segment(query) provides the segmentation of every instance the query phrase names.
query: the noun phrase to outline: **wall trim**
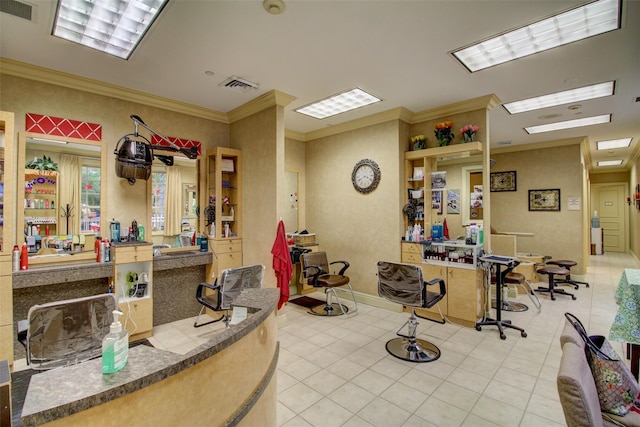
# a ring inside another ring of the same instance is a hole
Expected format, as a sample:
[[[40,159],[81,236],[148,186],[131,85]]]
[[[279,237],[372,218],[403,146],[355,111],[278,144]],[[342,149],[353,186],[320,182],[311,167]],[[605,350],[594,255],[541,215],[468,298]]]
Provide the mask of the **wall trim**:
[[[137,103],[192,116],[228,124],[229,122],[227,114],[213,110],[135,90],[83,77],[57,71],[0,57],[0,73],[8,75],[42,82],[114,98]]]
[[[464,113],[477,110],[488,110],[493,108],[501,103],[501,102],[494,93],[468,100],[463,101],[415,113],[410,123],[416,123],[433,120],[452,115]]]
[[[571,145],[580,145],[587,139],[586,135],[585,137],[581,137],[568,139],[565,139],[535,143],[498,148],[491,148],[491,155],[500,154],[523,151],[528,151],[540,149],[552,148]]]
[[[227,113],[228,123],[233,123],[240,120],[260,112],[268,108],[275,106],[280,106],[285,107],[296,99],[296,97],[277,90],[271,90],[232,110]]]

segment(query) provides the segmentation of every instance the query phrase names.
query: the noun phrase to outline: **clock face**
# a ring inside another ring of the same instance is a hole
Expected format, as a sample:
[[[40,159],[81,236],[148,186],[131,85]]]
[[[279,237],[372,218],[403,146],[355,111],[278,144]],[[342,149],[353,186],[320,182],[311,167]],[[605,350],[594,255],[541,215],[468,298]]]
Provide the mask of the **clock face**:
[[[380,170],[377,164],[373,160],[365,159],[357,163],[354,167],[352,174],[352,182],[356,190],[362,193],[368,193],[374,190],[377,186],[380,180]]]

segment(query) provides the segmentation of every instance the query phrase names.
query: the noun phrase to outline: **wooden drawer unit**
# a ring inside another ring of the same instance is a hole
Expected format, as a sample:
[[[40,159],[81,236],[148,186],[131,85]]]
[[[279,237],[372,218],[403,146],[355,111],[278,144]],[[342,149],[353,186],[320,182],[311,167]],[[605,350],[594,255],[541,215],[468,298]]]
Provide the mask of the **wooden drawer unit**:
[[[115,252],[113,261],[120,264],[138,262],[153,261],[153,247],[150,245],[145,245],[143,246],[117,246],[117,250],[111,252],[113,253]]]
[[[228,239],[230,240],[213,241],[213,252],[220,254],[225,253],[242,252],[242,239]]]
[[[422,245],[418,243],[406,242],[401,242],[401,262],[405,263],[420,264],[422,261]]]
[[[120,319],[123,326],[126,324],[126,328],[130,334],[130,342],[151,336],[151,332],[153,328],[153,305],[152,300],[149,296],[144,298],[136,299],[131,299],[126,302],[120,302],[119,307],[123,314]],[[128,316],[130,312],[130,317]]]
[[[208,282],[213,283],[223,270],[235,267],[239,267],[243,265],[242,240],[241,238],[236,238],[232,239],[223,239],[219,240],[213,239],[209,239],[209,245],[213,254],[212,264],[208,267],[207,274]]]
[[[459,268],[447,267],[448,315],[473,324],[482,316],[484,296],[482,289],[482,270],[471,270]]]

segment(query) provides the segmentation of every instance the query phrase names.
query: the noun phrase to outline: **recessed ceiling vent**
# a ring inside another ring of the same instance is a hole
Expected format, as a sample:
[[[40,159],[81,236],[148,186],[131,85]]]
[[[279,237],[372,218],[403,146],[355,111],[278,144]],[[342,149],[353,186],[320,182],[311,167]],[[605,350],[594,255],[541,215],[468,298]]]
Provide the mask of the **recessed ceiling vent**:
[[[32,17],[33,6],[29,4],[13,0],[2,0],[0,3],[0,12],[2,12],[21,18],[31,21]]]
[[[236,76],[232,76],[227,79],[219,84],[218,86],[227,88],[232,89],[239,92],[244,92],[248,91],[252,89],[257,90],[259,85],[244,79],[242,79]]]

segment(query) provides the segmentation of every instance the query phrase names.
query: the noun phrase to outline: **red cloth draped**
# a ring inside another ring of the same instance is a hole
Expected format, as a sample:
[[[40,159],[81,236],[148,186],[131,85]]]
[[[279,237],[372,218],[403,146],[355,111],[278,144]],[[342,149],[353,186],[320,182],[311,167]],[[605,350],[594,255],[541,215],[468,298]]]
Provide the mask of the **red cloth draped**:
[[[446,217],[443,222],[443,234],[444,238],[449,239],[449,232],[447,224]]]
[[[292,276],[293,266],[292,266],[286,237],[284,224],[282,220],[281,220],[278,225],[277,233],[271,252],[273,256],[273,261],[272,265],[277,279],[277,285],[280,290],[280,297],[278,305],[278,309],[280,309],[284,303],[288,301],[290,293],[289,290],[289,282]]]

